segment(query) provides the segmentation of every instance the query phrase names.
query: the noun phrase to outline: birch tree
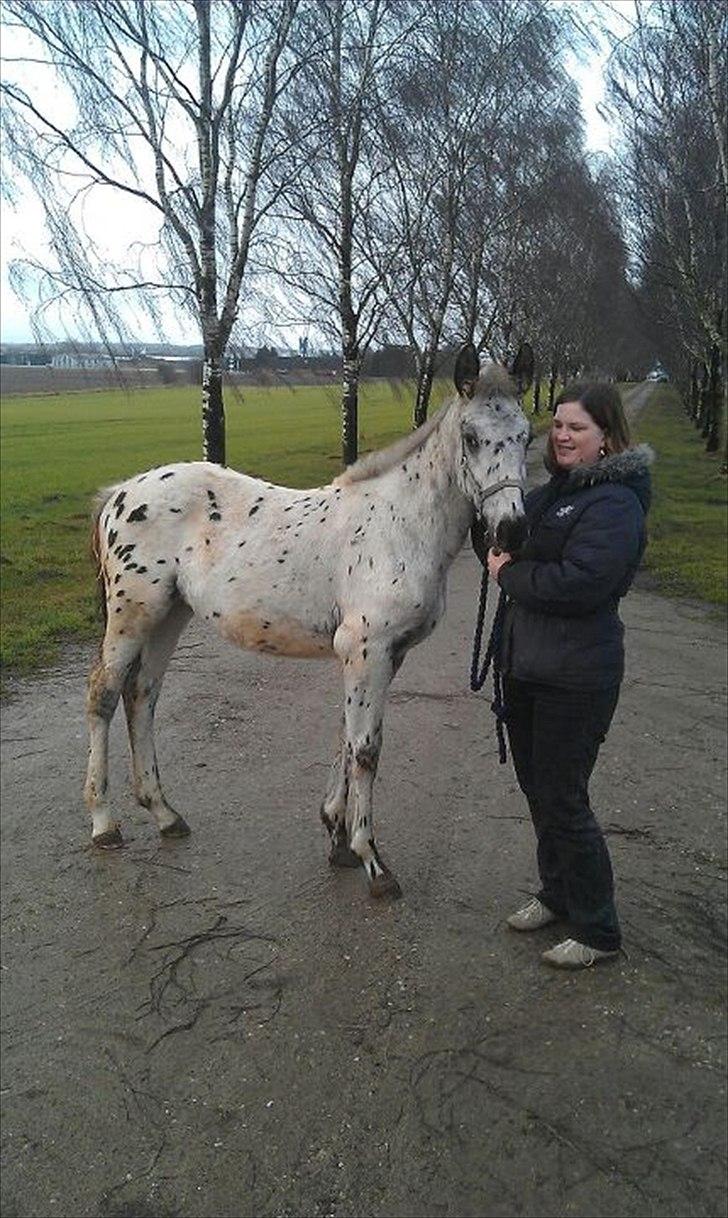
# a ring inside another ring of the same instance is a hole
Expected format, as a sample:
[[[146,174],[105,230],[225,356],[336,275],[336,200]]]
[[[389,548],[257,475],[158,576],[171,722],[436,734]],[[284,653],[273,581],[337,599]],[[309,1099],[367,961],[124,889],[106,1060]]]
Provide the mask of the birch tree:
[[[397,268],[397,289],[390,298],[399,331],[412,350],[418,375],[414,420],[416,426],[425,419],[441,346],[468,338],[483,350],[504,345],[492,341],[498,320],[507,325],[503,311],[499,317],[496,253],[509,246],[515,253],[528,228],[528,208],[523,195],[534,179],[533,155],[540,147],[544,123],[564,90],[557,66],[569,29],[542,0],[438,0],[425,6],[425,14],[401,69],[383,126],[392,147],[393,190],[403,239],[403,256]]]
[[[702,0],[636,0],[629,30],[615,39],[609,72],[611,105],[624,130],[621,169],[624,209],[638,270],[640,296],[664,363],[687,388],[691,365],[698,361],[713,370],[714,421],[705,429],[709,449],[718,448],[718,413],[722,413],[724,435],[728,441],[726,301],[728,294],[728,168],[726,162],[726,83],[728,79],[728,11],[725,4]],[[722,397],[722,412],[717,409],[719,393]]]
[[[286,130],[300,134],[297,142],[291,139],[288,159],[281,165],[282,203],[277,211],[278,237],[275,265],[289,297],[288,316],[293,320],[305,319],[329,337],[342,354],[342,458],[346,465],[356,460],[358,448],[358,397],[362,358],[379,330],[386,298],[387,271],[394,255],[382,237],[380,200],[385,152],[377,139],[374,120],[376,93],[388,91],[383,81],[412,29],[411,6],[394,0],[309,0],[305,12],[316,48],[289,99]]]
[[[203,346],[202,400],[203,457],[225,463],[225,433],[222,383],[225,352],[236,322],[254,241],[276,197],[269,188],[270,170],[284,149],[271,141],[272,120],[281,95],[302,63],[287,52],[299,0],[83,0],[3,0],[5,31],[21,49],[6,59],[2,109],[7,157],[29,182],[44,206],[54,265],[30,268],[40,277],[44,303],[78,310],[101,337],[124,332],[123,296],[156,317],[161,296],[196,322]],[[90,196],[108,190],[142,210],[149,237],[136,261],[113,267],[84,230],[84,206]],[[71,118],[59,120],[53,83],[62,81]]]

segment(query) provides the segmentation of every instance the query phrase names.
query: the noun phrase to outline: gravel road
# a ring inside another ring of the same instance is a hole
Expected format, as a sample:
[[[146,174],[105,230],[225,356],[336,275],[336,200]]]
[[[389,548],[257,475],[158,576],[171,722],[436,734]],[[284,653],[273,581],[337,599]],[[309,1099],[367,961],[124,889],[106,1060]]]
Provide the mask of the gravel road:
[[[559,932],[508,933],[503,920],[534,884],[532,831],[510,768],[498,766],[487,696],[469,694],[467,674],[481,570],[469,548],[453,564],[447,616],[432,638],[411,653],[392,687],[376,799],[381,847],[401,881],[405,899],[390,905],[370,901],[361,873],[329,871],[318,807],[336,740],[340,708],[336,668],[326,663],[278,660],[237,652],[193,627],[186,633],[170,669],[158,716],[160,763],[168,794],[194,828],[190,840],[163,843],[131,797],[121,716],[114,724],[110,779],[129,845],[114,855],[92,852],[80,796],[86,750],[82,692],[91,649],[71,648],[56,669],[17,686],[4,709],[2,788],[3,959],[2,1208],[5,1218],[293,1216],[581,1216],[591,1218],[716,1216],[725,1212],[725,640],[723,626],[706,608],[638,588],[625,600],[629,676],[593,782],[594,801],[613,853],[627,956],[576,976],[547,970],[538,958]]]

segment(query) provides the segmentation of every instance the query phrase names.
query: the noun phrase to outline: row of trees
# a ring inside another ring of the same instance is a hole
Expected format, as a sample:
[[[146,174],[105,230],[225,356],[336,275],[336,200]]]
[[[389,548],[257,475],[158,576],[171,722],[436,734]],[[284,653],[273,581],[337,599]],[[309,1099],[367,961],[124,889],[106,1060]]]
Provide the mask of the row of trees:
[[[648,357],[639,320],[647,301],[630,287],[627,250],[617,216],[618,188],[608,168],[595,169],[585,155],[578,95],[562,64],[579,36],[566,8],[538,0],[115,0],[4,0],[5,35],[14,50],[2,85],[6,151],[44,205],[53,258],[16,267],[16,282],[42,294],[37,324],[65,309],[109,341],[129,331],[125,296],[161,327],[160,300],[165,299],[198,324],[204,351],[202,382],[203,450],[207,459],[225,461],[222,373],[230,342],[243,342],[252,308],[278,325],[308,326],[340,350],[342,370],[342,455],[346,463],[356,458],[358,385],[362,362],[372,344],[406,344],[418,374],[414,425],[424,420],[441,350],[465,339],[495,358],[504,358],[527,338],[536,350],[538,377],[587,366],[608,373],[644,370]],[[84,206],[89,195],[110,189],[126,198],[149,232],[132,262],[114,268],[83,231]],[[57,82],[69,116],[60,120]]]
[[[728,414],[728,353],[726,303],[728,299],[728,8],[718,0],[636,0],[628,33],[616,39],[609,69],[611,103],[623,131],[622,154],[618,170],[621,205],[635,262],[638,302],[651,340],[665,367],[683,388],[687,410],[702,431],[709,451],[717,451]]]

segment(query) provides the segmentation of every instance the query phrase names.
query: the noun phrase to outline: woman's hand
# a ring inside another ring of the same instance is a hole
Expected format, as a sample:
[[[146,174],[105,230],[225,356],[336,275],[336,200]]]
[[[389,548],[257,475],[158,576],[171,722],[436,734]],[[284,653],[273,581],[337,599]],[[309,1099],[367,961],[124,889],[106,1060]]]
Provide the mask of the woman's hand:
[[[489,548],[487,556],[487,562],[488,570],[492,578],[497,582],[499,573],[502,567],[512,560],[512,555],[506,551],[502,551],[496,548]]]

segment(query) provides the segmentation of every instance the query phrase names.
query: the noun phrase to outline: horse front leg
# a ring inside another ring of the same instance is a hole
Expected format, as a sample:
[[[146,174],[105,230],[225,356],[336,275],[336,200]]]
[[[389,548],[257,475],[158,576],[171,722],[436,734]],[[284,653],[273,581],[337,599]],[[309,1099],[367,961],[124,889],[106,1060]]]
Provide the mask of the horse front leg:
[[[329,834],[331,843],[329,862],[332,866],[349,867],[358,867],[361,863],[361,858],[350,849],[348,842],[348,834],[346,816],[349,788],[349,762],[346,735],[346,723],[343,719],[338,754],[331,767],[326,794],[321,806],[321,819]]]
[[[337,631],[338,650],[344,666],[346,753],[349,777],[349,794],[347,812],[347,824],[350,849],[358,856],[365,870],[371,896],[395,898],[401,896],[401,889],[395,876],[382,860],[375,843],[372,793],[381,749],[383,716],[387,693],[394,669],[388,647],[365,637],[340,637]]]

